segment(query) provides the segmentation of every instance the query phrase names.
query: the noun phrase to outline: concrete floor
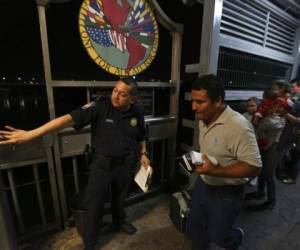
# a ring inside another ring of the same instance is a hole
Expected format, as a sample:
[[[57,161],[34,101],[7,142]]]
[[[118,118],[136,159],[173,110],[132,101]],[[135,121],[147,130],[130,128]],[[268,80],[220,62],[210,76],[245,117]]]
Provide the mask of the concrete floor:
[[[127,208],[129,220],[137,227],[138,231],[135,235],[127,235],[121,232],[113,234],[104,235],[100,241],[98,248],[102,250],[154,250],[164,250],[168,249],[181,250],[185,249],[187,250],[191,248],[191,244],[183,235],[176,231],[170,220],[168,215],[169,211],[169,201],[167,195],[160,195],[159,197],[155,197],[134,205]],[[79,250],[83,249],[83,244],[75,228],[73,227],[65,230],[50,237],[43,239],[29,247],[28,250],[38,249],[45,250]],[[106,215],[104,219],[106,221],[111,221],[110,215]]]
[[[246,202],[238,221],[237,225],[242,227],[245,231],[245,238],[241,250],[300,250],[300,212],[300,183],[292,185],[286,185],[278,182],[278,204],[273,210],[257,211],[248,211]],[[174,228],[169,218],[169,201],[167,195],[162,195],[158,197],[152,198],[128,208],[129,221],[130,219],[138,229],[138,233],[132,236],[129,236],[122,233],[113,234],[104,236],[99,243],[99,249],[108,250],[184,250],[191,249],[191,242]],[[58,233],[43,241],[32,245],[30,249],[53,250],[78,250],[83,248],[81,239],[78,235],[75,228],[69,228],[62,232]],[[212,246],[213,250],[219,249],[218,247]]]

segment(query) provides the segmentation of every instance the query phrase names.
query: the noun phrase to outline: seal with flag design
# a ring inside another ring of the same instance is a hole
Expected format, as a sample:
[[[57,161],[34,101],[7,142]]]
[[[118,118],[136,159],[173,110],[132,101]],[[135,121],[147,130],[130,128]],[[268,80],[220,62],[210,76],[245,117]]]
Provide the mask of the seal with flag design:
[[[145,70],[152,62],[156,54],[158,47],[158,27],[153,13],[149,5],[143,0],[84,0],[81,6],[79,16],[79,29],[82,42],[89,55],[97,65],[108,72],[120,76],[130,76],[135,75]]]

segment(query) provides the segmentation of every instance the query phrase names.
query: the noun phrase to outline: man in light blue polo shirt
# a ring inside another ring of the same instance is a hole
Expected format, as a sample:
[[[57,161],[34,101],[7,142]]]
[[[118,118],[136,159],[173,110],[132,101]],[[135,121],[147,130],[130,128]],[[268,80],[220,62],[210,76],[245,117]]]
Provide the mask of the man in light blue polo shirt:
[[[192,109],[194,110],[199,121],[199,138],[200,150],[204,155],[204,164],[196,167],[196,173],[200,176],[196,183],[191,202],[190,230],[192,238],[192,246],[193,250],[204,250],[208,249],[211,241],[223,248],[230,250],[236,250],[242,242],[243,234],[243,230],[239,228],[234,228],[234,223],[240,210],[243,198],[244,184],[248,181],[248,177],[258,175],[262,165],[259,151],[253,129],[249,123],[243,116],[224,104],[225,93],[223,85],[214,75],[204,75],[196,80],[193,84],[191,93],[192,99]],[[219,164],[214,165],[206,156],[214,157]]]

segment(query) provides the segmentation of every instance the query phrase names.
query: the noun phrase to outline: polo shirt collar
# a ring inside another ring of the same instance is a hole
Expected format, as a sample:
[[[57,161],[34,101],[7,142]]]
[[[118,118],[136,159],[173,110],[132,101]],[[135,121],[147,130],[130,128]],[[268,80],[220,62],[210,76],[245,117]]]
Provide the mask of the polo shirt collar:
[[[214,124],[223,124],[229,119],[231,111],[231,108],[227,105],[225,105],[225,107],[223,111],[220,115],[215,121],[215,122],[212,123]]]
[[[204,127],[208,130],[207,131],[214,127],[215,126],[219,124],[223,124],[229,119],[230,115],[232,109],[227,105],[225,105],[224,111],[220,114],[218,118],[208,127],[206,126],[204,122],[203,123]]]

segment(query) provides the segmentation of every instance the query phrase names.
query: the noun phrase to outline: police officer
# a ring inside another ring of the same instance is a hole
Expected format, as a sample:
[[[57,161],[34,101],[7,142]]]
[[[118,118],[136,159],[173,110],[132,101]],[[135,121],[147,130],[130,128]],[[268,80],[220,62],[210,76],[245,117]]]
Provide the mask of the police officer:
[[[126,215],[124,209],[124,204],[128,188],[131,181],[133,170],[136,165],[138,158],[143,167],[147,168],[150,162],[147,156],[145,137],[146,133],[143,115],[136,105],[137,85],[135,81],[131,78],[124,78],[117,81],[112,93],[110,99],[101,99],[87,104],[82,107],[67,114],[57,118],[35,129],[27,131],[14,128],[10,126],[6,126],[6,130],[0,131],[0,135],[7,140],[0,141],[0,144],[21,144],[49,133],[68,127],[74,126],[75,129],[80,129],[91,123],[91,144],[93,152],[92,162],[90,166],[91,171],[86,191],[85,199],[85,203],[87,211],[87,217],[84,238],[85,249],[94,249],[97,241],[102,224],[102,219],[105,202],[109,188],[111,188],[111,195],[112,227],[115,231],[120,229],[129,234],[135,234],[136,228],[126,220]]]

